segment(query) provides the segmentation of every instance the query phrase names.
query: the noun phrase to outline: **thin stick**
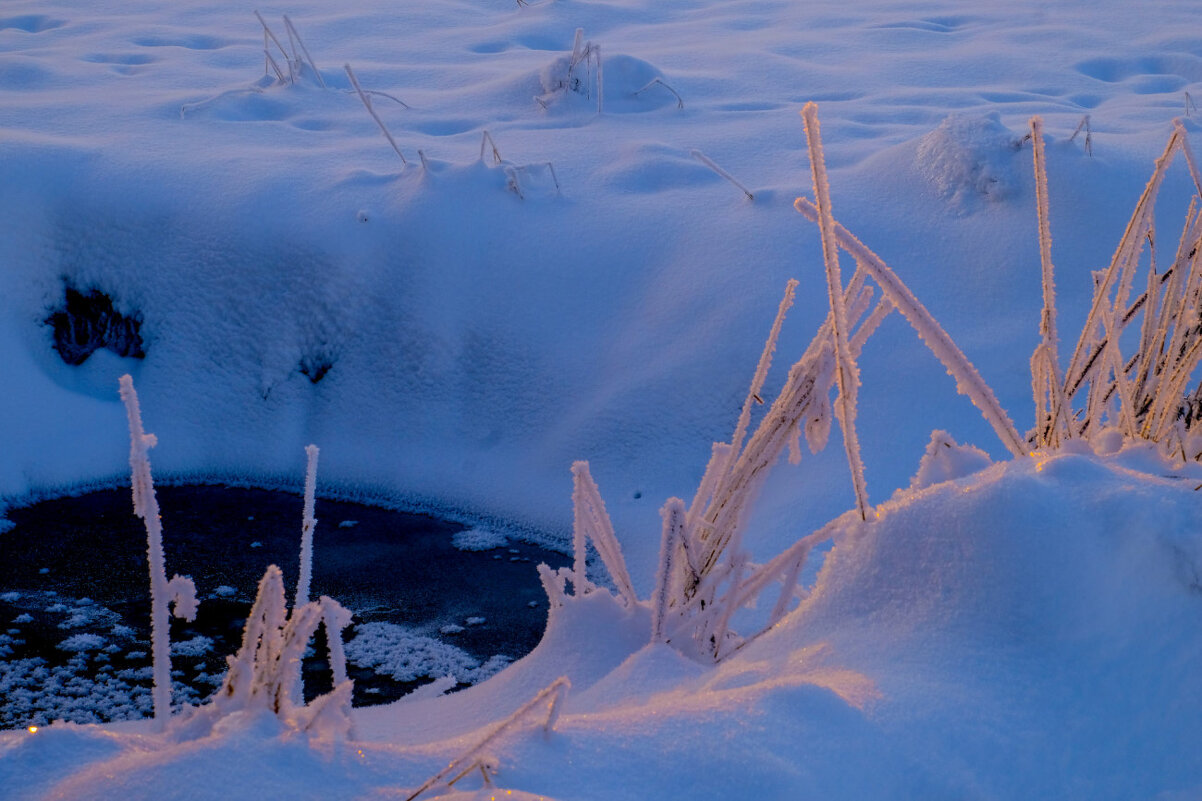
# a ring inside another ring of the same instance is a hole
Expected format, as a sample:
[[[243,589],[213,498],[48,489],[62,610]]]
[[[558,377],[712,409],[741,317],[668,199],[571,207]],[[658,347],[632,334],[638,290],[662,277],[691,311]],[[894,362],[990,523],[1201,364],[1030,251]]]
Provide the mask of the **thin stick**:
[[[866,519],[868,503],[864,477],[864,468],[855,425],[859,377],[857,367],[848,347],[849,330],[838,256],[839,250],[834,231],[834,220],[831,207],[816,104],[809,101],[801,112],[805,125],[813,184],[816,198],[829,298],[832,316],[836,364],[836,381],[839,393],[836,404],[840,409],[839,421],[843,430],[843,438],[856,498],[857,509],[862,519]]]
[[[278,47],[286,62],[289,62],[289,78],[290,82],[294,82],[294,78],[288,57],[288,53],[276,36],[270,29],[260,13],[255,9],[253,13],[261,24],[265,32],[276,45]]]
[[[1090,115],[1084,115],[1068,141],[1073,142],[1078,134],[1083,130],[1085,131],[1084,144],[1084,149],[1088,156],[1092,156],[1092,144],[1090,122]]]
[[[480,150],[480,160],[483,161],[485,153],[485,146],[488,145],[492,152],[495,164],[501,164],[502,158],[489,132],[485,129],[483,133]]]
[[[401,159],[403,164],[408,164],[401,151],[385,125],[375,111],[368,96],[361,87],[349,63],[345,63],[344,68],[355,90],[371,116],[375,120],[388,141],[394,150]]]
[[[290,37],[294,37],[319,83],[323,89],[327,88],[322,75],[311,56],[299,34],[287,14],[283,18]]]
[[[298,608],[308,603],[312,569],[313,534],[317,521],[314,515],[316,475],[319,450],[316,445],[310,444],[305,449],[307,464],[304,489],[302,535],[298,583],[293,608]]]
[[[703,163],[716,173],[727,180],[743,192],[749,200],[754,201],[754,195],[743,185],[729,173],[714,162],[699,150],[694,149],[690,151],[690,155]]]
[[[531,712],[545,702],[550,701],[546,720],[543,725],[544,731],[549,733],[554,728],[562,701],[571,686],[568,677],[564,676],[557,679],[524,704],[505,720],[500,723],[479,742],[432,777],[407,797],[405,801],[413,801],[427,790],[459,772],[465,764],[470,766],[485,749],[507,731],[513,728]]]
[[[678,102],[677,109],[684,109],[683,99],[674,89],[661,79],[657,77],[654,78],[633,94],[637,96],[655,85],[661,86],[673,94],[676,98]]]

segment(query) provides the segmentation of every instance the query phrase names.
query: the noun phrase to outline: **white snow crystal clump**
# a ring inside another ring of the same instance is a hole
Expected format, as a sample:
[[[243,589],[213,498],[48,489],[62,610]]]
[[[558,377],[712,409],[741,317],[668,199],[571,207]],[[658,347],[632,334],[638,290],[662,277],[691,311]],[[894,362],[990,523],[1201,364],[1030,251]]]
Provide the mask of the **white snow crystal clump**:
[[[58,649],[70,652],[82,652],[95,650],[99,650],[106,645],[106,641],[101,637],[97,635],[84,633],[71,636],[61,642],[57,646]]]
[[[171,654],[189,657],[198,657],[208,653],[213,650],[214,642],[211,638],[200,635],[190,638],[192,639],[171,643]]]
[[[390,675],[396,681],[408,682],[451,675],[460,682],[474,684],[493,674],[510,661],[507,657],[495,656],[483,664],[461,649],[417,633],[398,625],[381,622],[373,622],[358,626],[356,636],[345,646],[348,660],[361,667],[371,668],[377,673]]]

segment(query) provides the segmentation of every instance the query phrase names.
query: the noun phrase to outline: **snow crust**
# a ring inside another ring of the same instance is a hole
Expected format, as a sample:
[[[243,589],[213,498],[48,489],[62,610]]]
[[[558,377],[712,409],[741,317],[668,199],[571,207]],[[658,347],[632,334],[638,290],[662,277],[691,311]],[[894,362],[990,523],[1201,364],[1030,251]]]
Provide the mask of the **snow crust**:
[[[1106,263],[1175,117],[1202,94],[1202,50],[1191,3],[886,3],[648,0],[317,4],[259,8],[278,35],[287,12],[313,56],[293,83],[265,76],[261,27],[247,8],[216,0],[174,6],[131,0],[118,8],[59,0],[8,0],[0,13],[0,466],[0,504],[121,480],[128,446],[116,377],[134,374],[161,479],[215,478],[300,487],[305,444],[322,447],[322,484],[343,495],[452,511],[494,530],[527,525],[562,535],[571,526],[571,463],[587,458],[640,598],[647,598],[658,554],[659,503],[692,492],[716,441],[728,438],[783,286],[800,279],[796,303],[776,345],[780,360],[793,360],[828,313],[818,230],[791,208],[810,182],[799,108],[818,102],[834,213],[898,272],[976,366],[1020,429],[1032,414],[1028,358],[1039,337],[1040,264],[1029,155],[1020,141],[1032,114],[1043,116],[1060,322],[1070,331],[1088,311],[1092,270]],[[1197,472],[1120,442],[1002,462],[1008,452],[901,319],[888,319],[855,359],[862,380],[855,419],[874,513],[863,525],[843,517],[808,597],[781,625],[715,667],[650,642],[650,609],[596,593],[554,610],[537,651],[472,689],[355,712],[351,739],[297,736],[266,715],[233,715],[200,739],[155,737],[140,723],[0,732],[0,788],[13,798],[367,798],[415,787],[479,740],[480,733],[564,674],[573,686],[554,733],[522,729],[497,746],[498,781],[517,798],[1187,798],[1202,795],[1202,703]],[[849,508],[855,500],[837,447],[767,480],[744,545],[764,561]],[[71,291],[95,290],[140,329],[144,360],[101,349],[75,368],[58,357],[48,322]],[[36,705],[39,685],[64,699],[107,691],[108,675],[72,688],[32,664],[4,663],[4,686]],[[569,73],[576,29],[601,52],[577,84]],[[1190,190],[1178,169],[1162,189],[1164,215],[1184,213]],[[371,103],[409,163],[403,165],[350,85],[349,62]],[[1071,135],[1087,113],[1093,122],[1092,158]],[[491,798],[470,776],[447,798]],[[938,450],[932,429],[969,445]],[[82,654],[106,645],[78,634]]]

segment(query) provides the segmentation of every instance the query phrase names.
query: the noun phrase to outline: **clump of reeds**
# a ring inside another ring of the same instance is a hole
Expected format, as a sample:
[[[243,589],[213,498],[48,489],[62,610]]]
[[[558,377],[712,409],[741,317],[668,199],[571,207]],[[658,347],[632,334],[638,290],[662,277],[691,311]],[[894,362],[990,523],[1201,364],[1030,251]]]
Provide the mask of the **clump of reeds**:
[[[1202,222],[1199,207],[1202,184],[1183,124],[1177,121],[1106,269],[1097,274],[1089,313],[1063,373],[1058,360],[1046,174],[1040,120],[1031,121],[1044,294],[1040,344],[1032,358],[1032,378],[1036,408],[1036,426],[1028,437],[1033,449],[1056,448],[1069,438],[1091,439],[1106,429],[1118,429],[1124,437],[1160,443],[1166,451],[1188,459],[1198,458],[1198,449],[1190,444],[1200,391],[1187,391],[1202,355],[1202,265],[1200,261]],[[1164,263],[1158,255],[1155,204],[1167,171],[1178,153],[1182,156],[1198,193],[1190,203],[1172,260]]]

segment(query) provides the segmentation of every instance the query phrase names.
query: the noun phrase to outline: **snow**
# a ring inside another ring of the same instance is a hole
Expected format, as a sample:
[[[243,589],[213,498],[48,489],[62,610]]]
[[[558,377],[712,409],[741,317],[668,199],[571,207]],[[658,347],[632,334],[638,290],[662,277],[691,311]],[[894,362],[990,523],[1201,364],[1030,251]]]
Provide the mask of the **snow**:
[[[421,785],[561,675],[572,683],[554,731],[531,719],[492,745],[498,792],[471,773],[444,798],[822,798],[1190,798],[1202,794],[1202,709],[1198,471],[1111,431],[1029,456],[1015,436],[1033,421],[1030,355],[1040,341],[1042,273],[1029,119],[1042,116],[1058,323],[1067,341],[1091,312],[1092,271],[1106,265],[1177,117],[1202,93],[1202,51],[1192,3],[817,2],[660,0],[316,4],[258,9],[287,48],[286,12],[309,53],[294,64],[273,48],[284,81],[264,76],[263,29],[249,9],[218,0],[173,4],[9,0],[0,12],[0,350],[0,514],[6,504],[128,480],[126,429],[116,378],[132,373],[155,448],[156,478],[233,480],[300,489],[307,443],[321,447],[323,492],[452,514],[476,530],[457,546],[498,548],[535,529],[569,545],[573,462],[586,459],[639,600],[655,589],[665,499],[692,497],[716,441],[729,441],[783,286],[798,278],[796,301],[775,342],[777,362],[793,363],[829,313],[819,229],[791,207],[811,186],[800,108],[817,102],[834,218],[896,273],[899,308],[939,350],[938,360],[896,314],[853,357],[861,380],[854,417],[869,495],[866,521],[842,514],[857,502],[839,446],[774,469],[740,524],[751,570],[818,529],[830,538],[802,569],[799,603],[779,624],[714,666],[653,639],[649,602],[619,604],[606,590],[554,599],[542,644],[511,666],[441,650],[419,667],[420,634],[362,624],[346,655],[422,677],[499,670],[484,682],[444,696],[446,684],[389,706],[355,710],[349,737],[299,732],[269,714],[231,713],[201,737],[154,735],[144,723],[84,725],[98,697],[137,717],[149,713],[148,671],[104,666],[106,638],[71,629],[105,622],[86,606],[53,605],[80,671],[0,657],[0,696],[43,717],[38,731],[0,732],[0,787],[12,798],[385,798]],[[74,367],[59,357],[48,320],[91,289],[105,293],[111,342]],[[1167,170],[1156,215],[1176,229],[1194,190],[1182,163]],[[774,398],[787,378],[778,364],[760,394]],[[823,443],[829,411],[805,435]],[[25,602],[26,588],[3,588],[7,602]],[[1076,131],[1088,114],[1092,156]]]

